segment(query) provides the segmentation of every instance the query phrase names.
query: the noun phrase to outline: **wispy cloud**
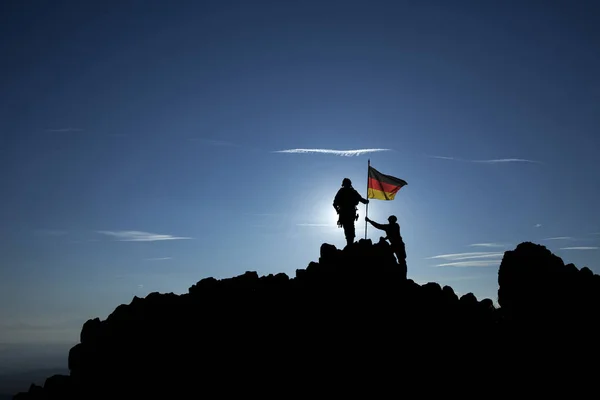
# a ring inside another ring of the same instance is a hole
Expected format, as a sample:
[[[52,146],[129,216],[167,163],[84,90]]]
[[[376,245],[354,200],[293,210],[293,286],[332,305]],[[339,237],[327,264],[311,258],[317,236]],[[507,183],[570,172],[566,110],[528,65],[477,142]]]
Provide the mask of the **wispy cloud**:
[[[497,266],[501,263],[501,259],[504,254],[503,252],[467,252],[465,253],[459,253],[445,254],[428,257],[428,259],[443,259],[450,262],[446,262],[434,265],[437,267],[482,267]],[[494,258],[491,261],[490,258]]]
[[[193,239],[190,237],[181,237],[169,235],[152,233],[137,231],[98,231],[96,232],[102,234],[116,238],[116,240],[121,241],[151,242],[152,241],[177,240]]]
[[[552,237],[543,239],[541,239],[545,241],[558,240],[575,240],[575,238],[571,237],[564,236],[561,236],[557,237]]]
[[[502,252],[468,252],[466,253],[458,253],[438,255],[427,258],[430,259],[444,259],[453,261],[473,259],[490,258],[497,257],[501,257],[505,254]]]
[[[501,248],[506,246],[505,244],[497,243],[474,243],[476,244],[471,244],[468,246],[473,247],[486,247],[490,248],[497,247]]]
[[[431,158],[433,158],[447,160],[461,161],[465,161],[467,160],[463,160],[453,157],[439,156],[433,155],[428,156]]]
[[[444,267],[448,266],[455,267],[483,267],[498,266],[501,262],[501,260],[478,260],[476,261],[462,261],[446,263],[438,264],[437,263],[436,267]]]
[[[559,249],[561,250],[598,250],[599,248],[600,247],[592,246],[577,246],[573,247],[565,247]]]
[[[78,132],[82,132],[83,130],[84,129],[76,128],[56,128],[52,129],[46,129],[46,132],[57,133],[63,133]]]
[[[392,149],[386,149],[378,148],[346,150],[322,149],[306,149],[298,148],[296,149],[291,149],[274,151],[274,153],[300,153],[304,154],[311,153],[332,154],[333,155],[350,157],[354,156],[358,156],[370,153],[388,151]]]
[[[542,224],[539,223],[534,225],[535,228],[539,228],[542,227]]]
[[[517,158],[511,158],[489,159],[481,159],[479,160],[465,159],[454,157],[440,156],[432,155],[428,157],[439,159],[458,161],[462,162],[483,163],[493,164],[500,163],[532,163],[541,164],[541,162],[533,160]]]
[[[158,257],[154,258],[148,258],[145,260],[150,261],[157,261],[170,260],[173,258],[171,257]]]

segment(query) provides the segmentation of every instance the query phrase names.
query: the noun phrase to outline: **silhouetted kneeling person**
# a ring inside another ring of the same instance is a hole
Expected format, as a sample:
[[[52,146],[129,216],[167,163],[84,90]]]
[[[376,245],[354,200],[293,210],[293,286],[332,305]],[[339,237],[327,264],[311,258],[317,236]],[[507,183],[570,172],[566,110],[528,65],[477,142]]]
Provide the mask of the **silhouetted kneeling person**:
[[[390,242],[392,249],[401,267],[403,267],[406,274],[407,269],[405,245],[401,236],[400,231],[400,227],[397,221],[396,216],[392,215],[388,218],[388,224],[380,224],[371,220],[367,217],[364,218],[368,222],[373,226],[378,229],[385,231],[387,236],[384,238]]]
[[[344,228],[345,237],[348,245],[354,243],[355,233],[355,226],[354,224],[358,216],[356,212],[358,203],[368,204],[369,200],[362,197],[352,186],[351,180],[347,178],[343,178],[342,186],[338,191],[333,202],[333,206],[339,216],[338,221],[338,226]]]

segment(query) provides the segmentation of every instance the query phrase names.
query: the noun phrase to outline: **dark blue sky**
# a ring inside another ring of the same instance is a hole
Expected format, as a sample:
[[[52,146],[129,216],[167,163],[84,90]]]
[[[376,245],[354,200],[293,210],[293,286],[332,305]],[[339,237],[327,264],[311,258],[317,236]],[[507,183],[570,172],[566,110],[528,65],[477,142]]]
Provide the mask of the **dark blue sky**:
[[[118,305],[153,291],[181,293],[202,277],[231,277],[253,269],[261,275],[282,272],[291,276],[318,258],[321,242],[345,245],[331,202],[344,177],[350,177],[361,194],[366,195],[367,159],[380,171],[408,181],[394,201],[371,201],[368,215],[378,222],[397,214],[407,247],[409,277],[420,283],[432,281],[450,285],[458,292],[496,299],[497,269],[503,252],[526,240],[544,244],[565,260],[600,273],[599,158],[600,89],[599,2],[540,1],[308,1],[302,2],[252,1],[176,2],[135,1],[4,1],[0,7],[0,183],[1,187],[0,228],[0,342],[76,342],[82,322],[93,317],[104,318]],[[278,152],[293,149],[364,150],[358,154]],[[364,208],[356,232],[364,235]],[[376,241],[381,233],[369,227],[368,236]]]

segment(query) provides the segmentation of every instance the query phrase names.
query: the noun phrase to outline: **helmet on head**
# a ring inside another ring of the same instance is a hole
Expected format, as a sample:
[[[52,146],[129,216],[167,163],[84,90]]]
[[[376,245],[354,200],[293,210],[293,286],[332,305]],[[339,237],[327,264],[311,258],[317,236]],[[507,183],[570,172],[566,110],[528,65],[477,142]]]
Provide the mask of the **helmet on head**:
[[[388,217],[388,221],[391,223],[396,223],[397,221],[397,217],[393,215],[392,215]]]
[[[342,182],[342,186],[345,187],[350,187],[352,184],[350,179],[348,178],[344,178]]]

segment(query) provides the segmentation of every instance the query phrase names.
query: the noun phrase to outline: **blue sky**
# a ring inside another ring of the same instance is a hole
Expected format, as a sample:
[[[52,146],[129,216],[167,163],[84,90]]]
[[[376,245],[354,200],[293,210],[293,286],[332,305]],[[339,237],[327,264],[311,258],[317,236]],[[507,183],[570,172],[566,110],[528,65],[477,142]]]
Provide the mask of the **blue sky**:
[[[366,196],[367,160],[380,171],[408,181],[394,201],[370,201],[369,216],[378,222],[397,214],[407,248],[408,276],[420,283],[434,281],[452,286],[457,292],[496,299],[497,269],[503,253],[525,240],[544,244],[566,261],[599,272],[600,220],[599,149],[600,60],[597,2],[486,1],[358,2],[307,1],[293,5],[274,1],[155,2],[11,2],[0,5],[0,69],[0,184],[2,188],[0,215],[0,343],[77,342],[81,325],[90,317],[105,318],[116,306],[153,291],[182,293],[203,277],[226,278],[254,269],[261,275],[283,272],[294,278],[295,271],[318,259],[320,245],[325,242],[342,247],[345,241],[331,204],[344,176],[350,178],[359,192]],[[361,204],[357,233],[364,236],[364,208]],[[381,234],[370,226],[368,236],[376,241]],[[301,152],[294,149],[318,149],[332,152]]]

